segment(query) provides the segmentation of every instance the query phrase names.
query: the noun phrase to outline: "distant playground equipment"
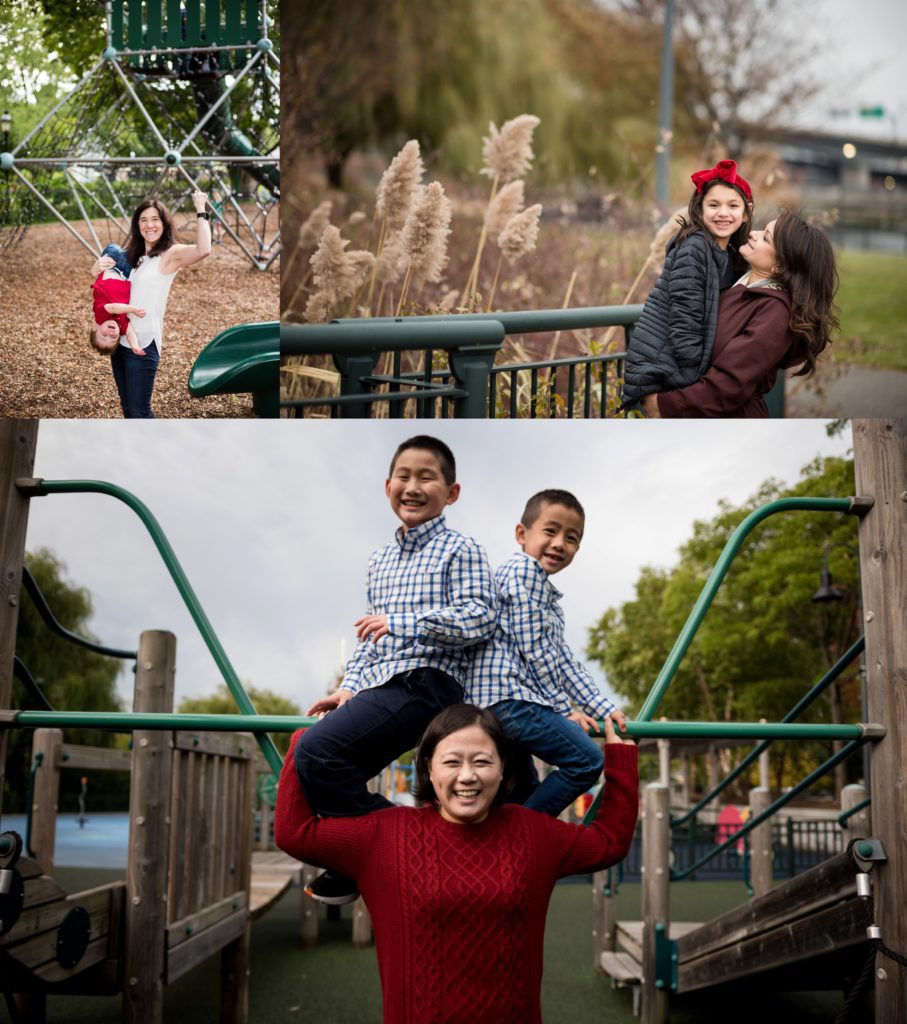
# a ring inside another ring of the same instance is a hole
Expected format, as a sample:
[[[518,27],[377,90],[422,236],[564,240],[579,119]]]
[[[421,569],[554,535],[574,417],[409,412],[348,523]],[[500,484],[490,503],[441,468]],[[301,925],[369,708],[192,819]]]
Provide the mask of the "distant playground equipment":
[[[753,800],[751,818],[718,846],[735,846],[752,831],[752,883],[756,897],[743,907],[704,925],[680,927],[670,922],[668,885],[671,874],[669,790],[661,783],[645,787],[643,830],[645,877],[642,922],[617,924],[604,880],[596,879],[598,966],[638,988],[646,1024],[667,1021],[668,996],[758,975],[766,988],[783,986],[792,969],[800,986],[840,988],[860,963],[862,983],[874,982],[876,1024],[898,1020],[907,994],[904,847],[907,810],[894,780],[904,762],[907,734],[900,668],[907,663],[903,625],[907,571],[907,422],[873,420],[854,423],[858,498],[794,498],[778,500],[753,512],[730,538],[629,734],[642,739],[821,739],[847,741],[844,748],[802,782],[801,787],[866,744],[870,744],[873,833],[855,834],[846,851],[774,890],[759,829],[787,795],[770,806],[766,789]],[[257,716],[153,515],[135,496],[102,481],[51,481],[32,478],[36,424],[0,422],[0,489],[8,510],[1,540],[7,601],[0,603],[1,706],[8,707],[12,653],[29,502],[34,497],[64,493],[103,493],[122,501],[141,517],[241,710],[237,715],[172,714],[175,638],[163,632],[142,633],[136,663],[136,711],[128,713],[0,711],[0,754],[5,750],[6,728],[42,728],[42,762],[50,768],[61,761],[47,746],[61,728],[100,728],[133,732],[130,844],[136,850],[126,884],[66,897],[11,835],[0,836],[0,886],[5,930],[0,936],[0,967],[7,982],[42,999],[53,991],[122,992],[124,1021],[161,1021],[163,984],[218,950],[223,950],[223,1020],[246,1020],[248,931],[251,897],[243,875],[251,842],[251,741],[232,732],[253,732],[268,768],[276,772],[281,760],[266,732],[291,731],[312,721],[298,716]],[[833,725],[800,724],[796,716],[828,683],[825,676],[781,723],[655,722],[651,719],[737,551],[753,528],[775,513],[799,511],[858,515],[865,633],[839,664],[866,651],[867,723]],[[199,845],[190,834],[200,817],[242,837],[226,858],[217,857],[214,841]],[[53,817],[52,788],[32,802],[47,819]],[[849,820],[866,805],[853,793],[842,819]],[[37,829],[32,845],[43,845],[45,862],[53,848]],[[179,900],[194,886],[204,891],[197,904]],[[69,750],[72,767],[87,766],[79,751]],[[39,784],[53,786],[50,770]]]
[[[15,245],[38,216],[53,215],[90,252],[96,256],[108,241],[124,242],[132,210],[149,195],[162,199],[174,213],[178,230],[192,191],[198,188],[208,193],[214,240],[228,240],[256,269],[268,269],[279,256],[279,54],[270,36],[272,0],[106,0],[107,44],[96,65],[12,151],[0,154],[0,250]]]

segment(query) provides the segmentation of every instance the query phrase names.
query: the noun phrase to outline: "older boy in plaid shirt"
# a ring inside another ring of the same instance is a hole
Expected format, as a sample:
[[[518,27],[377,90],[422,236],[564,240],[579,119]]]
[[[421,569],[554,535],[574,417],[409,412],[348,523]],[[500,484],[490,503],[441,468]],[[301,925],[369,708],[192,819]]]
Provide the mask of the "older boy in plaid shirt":
[[[302,789],[312,809],[323,816],[355,816],[392,805],[383,796],[369,792],[366,783],[390,762],[416,745],[429,721],[443,708],[463,700],[468,648],[491,637],[495,627],[495,590],[485,552],[475,541],[447,527],[443,509],[457,500],[460,491],[451,450],[440,440],[422,434],[400,444],[393,458],[385,492],[400,523],[393,542],[373,554],[368,567],[368,613],[354,623],[359,641],[337,692],[314,703],[307,713],[326,716],[299,737],[294,760]],[[356,898],[355,884],[327,871],[312,882],[306,892],[323,902],[339,904]]]
[[[498,625],[491,641],[472,649],[470,670],[466,681],[467,701],[492,709],[513,741],[555,768],[540,785],[533,767],[526,785],[531,794],[516,793],[525,806],[555,816],[593,785],[603,769],[603,751],[587,734],[590,727],[600,732],[596,719],[610,717],[621,731],[625,726],[624,714],[599,692],[586,668],[575,658],[564,640],[565,619],[559,603],[561,595],[549,578],[571,564],[581,542],[585,521],[584,510],[576,498],[567,491],[550,489],[532,496],[516,529],[516,540],[522,549],[494,572],[500,605]],[[570,700],[582,709],[570,711]]]

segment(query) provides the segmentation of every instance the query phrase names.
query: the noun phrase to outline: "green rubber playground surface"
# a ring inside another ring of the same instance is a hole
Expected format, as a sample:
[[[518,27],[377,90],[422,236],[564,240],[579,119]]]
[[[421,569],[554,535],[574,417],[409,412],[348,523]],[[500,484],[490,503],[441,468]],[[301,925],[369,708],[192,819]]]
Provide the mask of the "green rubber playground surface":
[[[250,1024],[291,1024],[296,1021],[323,1024],[381,1024],[380,988],[373,949],[356,950],[351,947],[349,907],[338,922],[322,921],[318,947],[304,952],[297,945],[299,889],[291,889],[269,912],[253,924],[250,1011]],[[591,929],[591,887],[583,883],[557,886],[549,912],[542,1008],[545,1024],[635,1024],[630,990],[612,990],[609,979],[593,972]],[[843,1003],[842,993],[774,993],[741,989],[718,996],[676,999],[671,1008],[670,1024],[698,1024],[733,1020],[734,1024],[832,1024]],[[165,1022],[217,1024],[219,999],[218,957],[212,959],[165,989]],[[739,904],[746,896],[741,882],[700,883],[673,886],[672,914],[676,920],[704,920]],[[48,1002],[47,1024],[119,1024],[120,998],[52,997]],[[124,875],[79,869],[60,870],[55,877],[68,891],[79,891]],[[618,895],[620,917],[639,918],[640,886],[628,883]],[[481,939],[476,937],[476,955],[481,956]],[[856,1016],[855,1023],[872,1020]]]

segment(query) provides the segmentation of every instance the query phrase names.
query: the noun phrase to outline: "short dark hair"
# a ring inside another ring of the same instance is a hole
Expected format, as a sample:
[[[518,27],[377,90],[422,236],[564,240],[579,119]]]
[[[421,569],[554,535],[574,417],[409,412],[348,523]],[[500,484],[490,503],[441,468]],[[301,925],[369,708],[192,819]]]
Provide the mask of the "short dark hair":
[[[540,516],[545,506],[552,504],[562,505],[575,512],[585,521],[585,512],[577,498],[569,491],[558,489],[546,489],[535,494],[528,500],[520,520],[523,526],[530,528]]]
[[[429,766],[438,744],[448,736],[462,729],[477,725],[491,738],[502,761],[503,777],[496,801],[501,802],[513,789],[515,766],[511,742],[497,718],[489,709],[463,703],[449,706],[433,718],[426,728],[417,748],[414,760],[415,772],[414,794],[417,800],[431,803],[435,798],[435,792],[430,779]]]
[[[389,476],[393,475],[395,465],[400,455],[405,451],[412,449],[426,450],[431,452],[438,458],[443,476],[447,485],[452,486],[456,481],[456,464],[454,456],[451,450],[443,441],[428,435],[416,435],[401,443],[397,448],[394,454],[390,465]]]

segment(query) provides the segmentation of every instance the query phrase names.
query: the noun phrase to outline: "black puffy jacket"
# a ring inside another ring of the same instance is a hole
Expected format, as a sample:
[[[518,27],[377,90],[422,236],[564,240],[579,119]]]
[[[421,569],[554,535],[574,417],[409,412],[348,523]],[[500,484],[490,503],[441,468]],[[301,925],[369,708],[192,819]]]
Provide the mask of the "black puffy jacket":
[[[642,313],[631,335],[625,363],[623,397],[624,406],[631,407],[649,394],[687,386],[698,380],[709,366],[714,345],[720,287],[729,256],[700,231],[689,236],[678,247],[672,239],[668,246],[663,271],[646,300]]]

